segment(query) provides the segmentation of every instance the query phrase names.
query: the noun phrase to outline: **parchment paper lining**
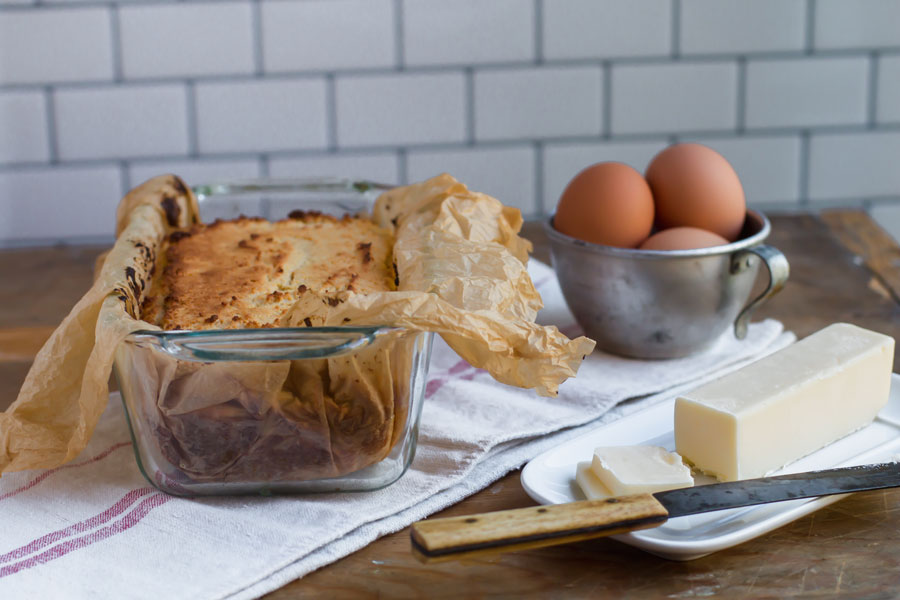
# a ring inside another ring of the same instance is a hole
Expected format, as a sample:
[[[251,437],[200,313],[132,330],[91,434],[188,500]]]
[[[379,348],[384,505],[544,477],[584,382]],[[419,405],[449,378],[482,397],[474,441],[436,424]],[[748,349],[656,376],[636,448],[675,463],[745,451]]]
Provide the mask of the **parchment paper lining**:
[[[593,350],[594,342],[583,337],[571,341],[554,327],[534,324],[541,301],[525,269],[530,243],[517,236],[523,222],[520,213],[489,196],[473,192],[447,174],[423,182],[392,190],[377,199],[371,219],[396,233],[394,252],[400,290],[364,295],[346,292],[336,306],[314,293],[304,294],[285,318],[285,326],[386,324],[437,332],[471,365],[488,370],[500,382],[536,390],[540,395],[555,395],[559,384],[575,374],[582,358]],[[100,268],[96,281],[41,349],[15,402],[0,417],[0,472],[55,467],[75,457],[86,445],[107,400],[109,377],[117,346],[132,331],[158,328],[141,320],[137,312],[154,275],[163,241],[174,230],[186,228],[200,219],[195,197],[179,178],[169,175],[152,179],[126,194],[117,211],[117,241]]]

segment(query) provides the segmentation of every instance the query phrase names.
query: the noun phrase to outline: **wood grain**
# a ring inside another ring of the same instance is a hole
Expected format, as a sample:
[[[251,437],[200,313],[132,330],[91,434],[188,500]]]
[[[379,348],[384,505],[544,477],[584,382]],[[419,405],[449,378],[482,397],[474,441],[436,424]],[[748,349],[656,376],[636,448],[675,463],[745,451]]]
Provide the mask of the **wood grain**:
[[[0,329],[0,362],[12,363],[17,362],[30,363],[56,327],[50,326],[36,326],[34,327],[27,327],[4,329]]]
[[[822,213],[821,217],[831,231],[843,245],[858,256],[883,286],[895,302],[900,302],[900,250],[893,238],[862,211],[846,211],[830,210]]]
[[[608,538],[432,565],[419,564],[410,553],[409,528],[377,540],[360,550],[269,595],[274,600],[305,598],[435,598],[539,596],[547,597],[649,599],[701,597],[758,598],[896,598],[900,582],[900,490],[887,490],[853,495],[764,536],[698,560],[685,563],[666,561]],[[775,317],[801,337],[835,321],[847,321],[900,338],[900,305],[896,300],[898,287],[892,259],[900,248],[859,211],[838,211],[824,214],[774,215],[770,243],[785,252],[793,274],[784,291],[758,311],[756,318]],[[0,360],[0,410],[15,396],[29,364],[20,358],[38,346],[48,327],[56,325],[90,285],[93,261],[102,248],[77,247],[0,251],[0,330],[16,330],[16,360]],[[535,505],[522,488],[516,471],[432,518],[466,515]],[[548,262],[549,251],[539,223],[527,225],[526,233],[535,243],[535,257]]]
[[[651,494],[647,493],[602,500],[592,500],[553,505],[515,509],[472,515],[420,521],[411,525],[411,541],[414,555],[423,562],[433,562],[464,559],[493,553],[537,548],[598,538],[658,526],[667,520],[668,512]]]
[[[107,248],[100,246],[54,246],[56,247],[7,250],[0,251],[0,328],[33,326],[38,325],[57,325],[91,285],[95,258]]]

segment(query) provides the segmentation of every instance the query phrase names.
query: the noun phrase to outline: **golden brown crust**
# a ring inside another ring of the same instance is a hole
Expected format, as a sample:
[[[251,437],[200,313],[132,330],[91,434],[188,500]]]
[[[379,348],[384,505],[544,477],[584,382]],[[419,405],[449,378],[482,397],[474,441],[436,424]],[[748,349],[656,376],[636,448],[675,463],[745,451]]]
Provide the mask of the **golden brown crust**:
[[[172,233],[164,246],[165,262],[162,273],[142,307],[143,319],[167,329],[221,329],[275,327],[301,294],[313,290],[338,303],[338,293],[349,291],[360,293],[395,290],[392,260],[393,235],[366,219],[349,217],[339,218],[312,212],[295,212],[287,219],[273,223],[260,218],[242,218],[192,226],[189,230]]]

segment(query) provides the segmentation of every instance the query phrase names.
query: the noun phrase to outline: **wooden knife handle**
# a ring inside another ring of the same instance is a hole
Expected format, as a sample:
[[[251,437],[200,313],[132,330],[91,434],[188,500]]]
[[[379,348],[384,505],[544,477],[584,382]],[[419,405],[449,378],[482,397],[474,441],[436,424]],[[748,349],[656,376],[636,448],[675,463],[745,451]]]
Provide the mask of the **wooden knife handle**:
[[[435,562],[465,558],[476,555],[556,545],[611,535],[658,526],[667,520],[668,512],[650,493],[622,497],[533,507],[449,518],[427,520],[414,523],[411,529],[412,553],[423,562]]]

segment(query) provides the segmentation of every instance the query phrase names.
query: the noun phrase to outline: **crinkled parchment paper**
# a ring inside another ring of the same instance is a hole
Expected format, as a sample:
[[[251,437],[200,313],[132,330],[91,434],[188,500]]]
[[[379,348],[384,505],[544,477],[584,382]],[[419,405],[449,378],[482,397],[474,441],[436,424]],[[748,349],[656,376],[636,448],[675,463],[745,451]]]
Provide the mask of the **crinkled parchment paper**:
[[[583,336],[571,341],[554,327],[533,323],[542,303],[525,267],[531,244],[517,235],[523,223],[520,212],[485,194],[469,191],[464,184],[445,174],[426,181],[386,192],[377,199],[372,218],[381,226],[395,229],[394,257],[399,275],[399,291],[363,295],[347,293],[337,305],[313,294],[305,294],[288,315],[288,324],[301,327],[307,317],[314,326],[337,326],[347,321],[357,323],[387,323],[439,333],[458,354],[472,365],[485,369],[500,382],[535,390],[542,395],[556,395],[558,384],[575,374],[582,359],[593,350],[594,342]]]
[[[167,234],[176,229],[188,226],[198,219],[196,200],[181,180],[172,176],[154,178],[131,191],[122,201],[117,212],[117,241],[107,256],[93,285],[74,307],[38,353],[17,398],[4,414],[0,414],[0,472],[55,467],[74,458],[86,445],[108,400],[108,383],[115,350],[121,340],[132,331],[153,327],[134,318],[140,304],[141,292],[147,287],[159,247]]]
[[[594,342],[583,337],[571,341],[554,327],[538,326],[533,321],[542,303],[524,267],[531,244],[516,235],[522,224],[521,214],[487,195],[472,192],[447,174],[418,184],[392,190],[378,198],[371,218],[395,233],[394,259],[397,265],[400,290],[364,295],[345,292],[338,304],[312,293],[305,293],[284,319],[287,326],[387,324],[437,332],[467,361],[490,372],[497,380],[552,396],[561,382],[574,375],[584,356],[593,350]],[[101,267],[96,281],[39,352],[16,401],[0,417],[0,472],[54,467],[74,458],[85,446],[107,402],[109,377],[117,346],[131,331],[158,328],[139,319],[140,302],[151,283],[157,258],[168,234],[198,221],[196,199],[177,176],[161,176],[134,188],[122,201],[117,212],[117,240]]]

